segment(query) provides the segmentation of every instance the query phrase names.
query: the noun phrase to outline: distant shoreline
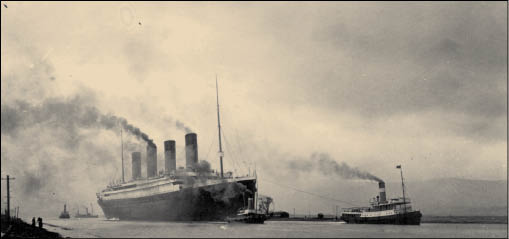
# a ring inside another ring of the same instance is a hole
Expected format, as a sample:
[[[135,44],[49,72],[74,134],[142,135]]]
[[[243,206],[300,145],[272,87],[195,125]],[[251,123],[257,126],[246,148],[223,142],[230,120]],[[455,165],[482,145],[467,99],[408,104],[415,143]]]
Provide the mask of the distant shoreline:
[[[488,224],[506,224],[508,223],[507,216],[423,216],[421,222],[422,223],[467,223]]]

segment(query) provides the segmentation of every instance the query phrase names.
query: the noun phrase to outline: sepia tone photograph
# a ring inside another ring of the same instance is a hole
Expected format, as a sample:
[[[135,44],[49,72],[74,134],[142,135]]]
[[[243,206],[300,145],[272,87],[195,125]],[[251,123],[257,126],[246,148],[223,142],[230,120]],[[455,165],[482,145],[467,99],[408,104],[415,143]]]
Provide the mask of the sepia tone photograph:
[[[508,134],[508,3],[504,1],[428,2],[413,1],[335,2],[218,2],[147,2],[1,1],[1,238],[395,238],[508,238],[507,138]]]

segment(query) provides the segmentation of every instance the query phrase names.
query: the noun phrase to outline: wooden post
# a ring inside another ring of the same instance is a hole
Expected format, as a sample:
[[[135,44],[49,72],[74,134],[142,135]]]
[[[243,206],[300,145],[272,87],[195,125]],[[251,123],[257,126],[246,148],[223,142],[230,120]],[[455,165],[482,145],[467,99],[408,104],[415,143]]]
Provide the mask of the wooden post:
[[[6,212],[7,220],[9,220],[11,219],[10,212],[10,180],[16,179],[14,178],[10,178],[9,174],[8,176],[7,174],[6,178],[2,178],[2,180],[6,180],[7,186],[6,184],[7,194],[7,205]]]

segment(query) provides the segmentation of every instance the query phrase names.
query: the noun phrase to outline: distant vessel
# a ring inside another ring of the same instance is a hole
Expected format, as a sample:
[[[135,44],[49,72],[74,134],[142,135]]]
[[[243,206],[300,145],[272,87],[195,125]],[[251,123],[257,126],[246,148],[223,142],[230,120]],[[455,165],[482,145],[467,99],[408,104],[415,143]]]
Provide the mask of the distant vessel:
[[[348,223],[384,224],[416,225],[420,225],[420,222],[422,215],[420,211],[412,209],[410,198],[405,197],[405,190],[401,166],[399,164],[396,168],[401,169],[401,176],[403,193],[403,197],[390,199],[389,203],[386,199],[385,184],[383,181],[379,183],[379,195],[376,199],[370,200],[371,207],[357,207],[345,209],[341,216],[341,219]]]
[[[176,153],[174,140],[168,140],[164,142],[165,167],[164,172],[157,173],[157,152],[156,145],[151,142],[147,142],[147,178],[141,178],[141,152],[132,152],[132,181],[127,182],[122,178],[122,183],[111,185],[97,194],[98,202],[107,218],[118,218],[122,220],[147,220],[170,221],[222,221],[228,216],[234,215],[246,204],[244,196],[253,197],[256,191],[256,177],[249,175],[234,178],[231,172],[223,173],[223,154],[221,140],[221,129],[218,98],[217,79],[216,81],[216,89],[218,128],[219,146],[220,173],[211,170],[206,161],[198,162],[197,134],[188,132],[185,136],[185,154],[186,167],[176,168]],[[123,163],[123,142],[122,145],[122,176],[124,178]]]
[[[93,212],[93,208],[91,203],[91,205],[92,213],[90,213],[89,214],[88,209],[89,208],[85,207],[86,213],[84,214],[80,214],[79,211],[79,206],[78,209],[76,215],[75,213],[75,218],[98,218],[98,215],[94,215]]]
[[[70,218],[70,215],[69,214],[66,210],[66,204],[64,204],[64,209],[61,213],[59,217],[61,219],[66,219]]]

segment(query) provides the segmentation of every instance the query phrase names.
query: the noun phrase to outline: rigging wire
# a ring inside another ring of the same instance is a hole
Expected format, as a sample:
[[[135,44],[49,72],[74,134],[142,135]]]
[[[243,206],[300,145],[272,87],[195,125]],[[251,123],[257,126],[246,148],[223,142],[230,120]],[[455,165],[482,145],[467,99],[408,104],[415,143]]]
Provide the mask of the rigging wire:
[[[236,156],[233,152],[233,146],[232,148],[228,141],[225,134],[225,128],[223,123],[222,127],[221,134],[224,139],[225,144],[226,146],[224,150],[225,153],[228,153],[229,157],[230,156],[233,167],[233,170],[237,176],[238,174],[237,167]],[[225,114],[225,111],[223,107],[223,109],[223,118]]]
[[[240,163],[243,163],[247,168],[247,166],[238,156],[238,151],[234,150],[229,143],[225,135],[225,131],[223,126],[223,131],[222,131],[224,139],[225,139],[225,143],[227,144],[227,147],[232,149],[232,153],[234,153],[234,157],[233,160],[235,161],[235,165],[238,165],[239,169],[241,167]],[[238,159],[239,162],[237,162],[237,157]]]
[[[225,152],[229,154],[233,165],[233,168],[236,175],[237,173],[237,169],[235,157],[232,153],[227,149],[231,148],[230,145],[227,140],[224,134],[224,129],[222,133],[223,135],[224,140],[225,138],[225,142],[227,147],[225,147]]]
[[[243,147],[243,143],[240,142],[239,137],[238,131],[235,127],[234,131],[235,129],[235,136],[237,137],[235,137],[237,144],[239,150],[241,155],[243,155],[244,154]],[[243,158],[242,156],[242,158],[241,161],[245,167],[248,167],[248,164],[246,163],[246,159],[250,160],[250,157],[245,157],[245,154]]]
[[[215,141],[215,137],[214,136],[211,142],[211,146],[210,144],[209,149],[206,156],[205,160],[208,161],[208,158],[213,145]]]
[[[259,177],[259,180],[267,182],[283,187],[289,188],[299,192],[305,193],[313,196],[328,200],[335,201],[358,207],[359,205],[337,199],[325,196],[310,192],[305,191],[291,186],[284,185],[270,181],[266,179],[260,179]]]
[[[234,164],[236,165],[236,159],[237,155],[235,154],[234,153],[233,146],[232,148],[230,144],[229,143],[229,142],[226,137],[224,130],[222,131],[222,135],[225,141],[225,145],[226,143],[228,150],[229,148],[229,154],[233,157],[231,157]]]
[[[345,201],[325,196],[310,192],[305,191],[291,186],[281,184],[265,179],[263,179],[259,178],[259,180],[271,183],[277,185],[281,187],[285,187],[293,190],[311,195],[317,197],[333,201],[344,203],[353,206],[357,207],[361,206],[359,205]],[[263,153],[263,157],[267,160],[268,160],[267,155]]]

